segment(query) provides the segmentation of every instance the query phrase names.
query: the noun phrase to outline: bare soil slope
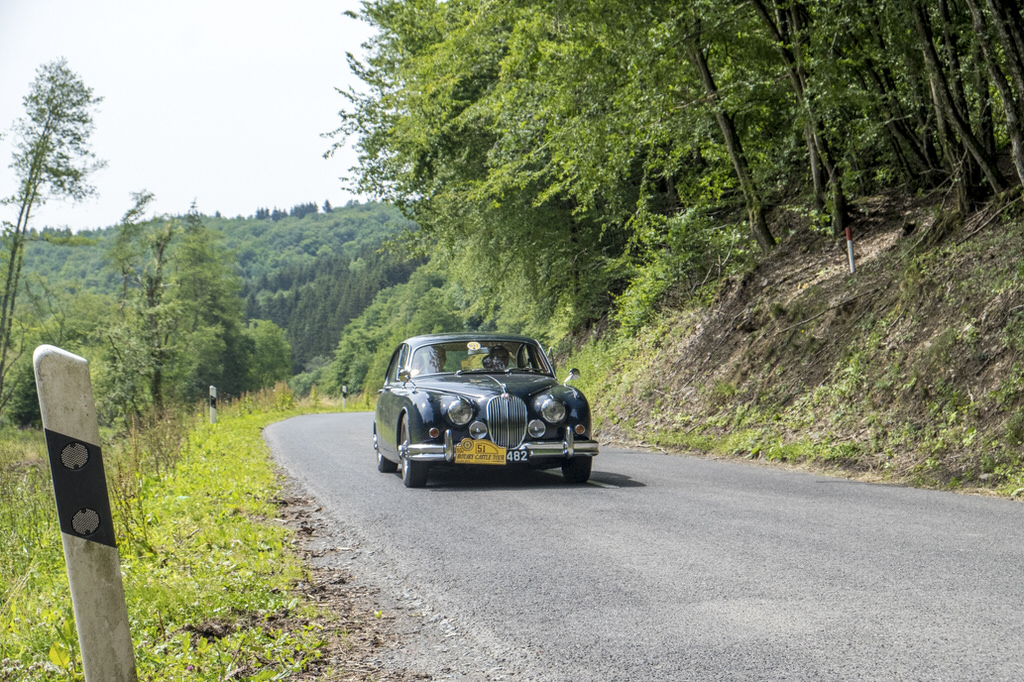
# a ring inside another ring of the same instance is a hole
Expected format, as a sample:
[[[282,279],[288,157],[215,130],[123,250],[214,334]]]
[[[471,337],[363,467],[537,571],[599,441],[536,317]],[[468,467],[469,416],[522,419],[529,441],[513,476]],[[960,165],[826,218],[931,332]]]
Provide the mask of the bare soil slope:
[[[711,306],[670,315],[655,334],[637,342],[611,384],[602,388],[596,409],[603,439],[671,448],[698,448],[720,454],[836,466],[849,472],[926,485],[986,487],[1020,494],[1024,418],[1019,414],[1024,388],[1020,358],[1024,343],[1021,208],[1019,201],[997,201],[966,218],[931,200],[877,199],[860,203],[854,226],[856,272],[851,275],[844,243],[797,226],[754,271],[725,281]]]

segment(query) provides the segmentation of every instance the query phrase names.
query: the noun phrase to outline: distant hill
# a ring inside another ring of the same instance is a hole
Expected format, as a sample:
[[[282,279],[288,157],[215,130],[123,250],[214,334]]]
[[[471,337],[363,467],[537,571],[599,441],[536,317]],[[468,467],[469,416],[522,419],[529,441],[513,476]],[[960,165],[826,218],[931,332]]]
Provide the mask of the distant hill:
[[[416,228],[393,207],[378,203],[352,203],[327,212],[308,212],[300,216],[261,212],[268,217],[230,218],[203,216],[204,225],[222,237],[221,245],[236,257],[248,319],[269,319],[285,329],[293,350],[293,370],[299,372],[315,359],[331,355],[345,324],[364,310],[379,290],[405,281],[419,263],[403,262],[397,257],[380,250],[383,242],[393,235]],[[104,259],[117,227],[71,233],[63,231],[44,229],[26,250],[24,270],[37,289],[83,291],[113,295],[121,280]]]

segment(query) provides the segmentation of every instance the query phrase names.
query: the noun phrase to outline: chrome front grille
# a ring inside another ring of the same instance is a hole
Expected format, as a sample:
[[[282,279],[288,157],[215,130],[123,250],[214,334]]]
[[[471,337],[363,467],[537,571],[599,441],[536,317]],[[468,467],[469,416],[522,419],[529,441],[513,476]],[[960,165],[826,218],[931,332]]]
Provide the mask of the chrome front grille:
[[[525,403],[520,398],[506,394],[489,399],[486,408],[486,417],[491,440],[502,448],[513,448],[521,444],[525,436],[527,420],[527,409]]]

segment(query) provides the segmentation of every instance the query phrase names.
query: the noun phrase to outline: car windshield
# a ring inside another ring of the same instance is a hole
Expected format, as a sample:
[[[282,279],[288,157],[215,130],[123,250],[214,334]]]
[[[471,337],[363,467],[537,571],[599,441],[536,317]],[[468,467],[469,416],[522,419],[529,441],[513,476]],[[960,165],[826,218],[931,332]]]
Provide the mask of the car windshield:
[[[546,373],[548,371],[539,348],[534,344],[521,341],[503,340],[481,340],[477,341],[443,342],[419,347],[414,351],[410,364],[410,374],[414,377],[432,374],[466,372],[496,372],[525,371]]]

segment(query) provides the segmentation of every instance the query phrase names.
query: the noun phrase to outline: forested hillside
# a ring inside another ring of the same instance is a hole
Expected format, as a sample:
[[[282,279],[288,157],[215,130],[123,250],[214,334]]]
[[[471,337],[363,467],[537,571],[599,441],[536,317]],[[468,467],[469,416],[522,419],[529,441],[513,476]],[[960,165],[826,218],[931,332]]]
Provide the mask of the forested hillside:
[[[228,397],[327,363],[338,342],[341,329],[369,305],[378,291],[406,281],[418,262],[382,250],[383,242],[415,227],[390,206],[358,203],[327,210],[257,211],[262,217],[228,219],[191,212],[184,216],[146,216],[143,209],[116,227],[76,233],[46,229],[28,235],[21,277],[22,320],[33,339],[93,353],[99,385],[109,409],[143,410],[151,403],[196,398],[213,383]],[[22,362],[16,378],[18,387],[8,414],[15,421],[33,420],[36,410],[30,366]],[[136,321],[117,324],[118,318],[135,308]]]
[[[942,193],[946,210],[961,216],[993,196],[1019,185],[1024,172],[1024,23],[1018,3],[995,0],[805,3],[776,0],[667,2],[508,2],[499,7],[481,0],[415,3],[370,0],[362,16],[379,30],[365,63],[353,63],[367,88],[353,94],[340,131],[356,136],[363,155],[360,188],[400,205],[421,227],[419,236],[456,260],[450,273],[490,301],[513,301],[534,319],[557,318],[579,328],[611,314],[630,329],[645,324],[664,303],[686,298],[733,266],[745,267],[797,225],[840,237],[862,211],[862,199],[885,191]]]
[[[982,400],[1000,415],[1019,403],[1021,380],[1013,334],[992,327],[979,300],[980,291],[951,286],[972,269],[943,270],[943,259],[957,257],[970,264],[1015,246],[1013,240],[973,246],[985,229],[1013,235],[1024,168],[1024,22],[1019,5],[1002,0],[805,3],[775,0],[589,3],[367,0],[360,16],[376,30],[362,60],[348,59],[365,86],[351,91],[335,135],[338,146],[354,140],[361,157],[355,188],[384,203],[350,207],[350,224],[310,203],[286,211],[262,207],[248,220],[192,215],[216,239],[215,250],[177,263],[220,262],[224,292],[236,290],[242,308],[237,339],[217,319],[193,325],[194,342],[251,359],[283,328],[296,388],[372,389],[394,344],[407,334],[454,329],[506,329],[538,336],[564,356],[594,358],[598,382],[636,370],[636,355],[618,355],[635,344],[659,354],[672,336],[699,348],[714,332],[725,349],[746,342],[764,355],[744,358],[736,377],[685,379],[698,394],[712,394],[738,424],[764,399],[784,413],[792,402],[841,376],[854,377],[878,411],[904,387],[929,387],[905,413],[924,410],[939,420],[948,402],[930,400],[937,363],[919,365],[905,381],[872,373],[848,360],[878,327],[851,327],[846,336],[806,350],[821,386],[796,383],[789,393],[775,391],[768,365],[782,350],[733,336],[736,327],[755,335],[774,319],[776,337],[802,325],[804,305],[820,321],[852,307],[831,289],[856,286],[865,275],[821,277],[791,255],[805,253],[820,271],[846,267],[847,235],[858,250],[880,231],[919,236],[883,250],[890,279],[873,286],[902,295],[887,302],[904,314],[893,319],[871,307],[864,323],[944,325],[950,332],[925,343],[969,344],[984,357],[1001,357],[996,385],[954,385],[956,414],[977,414]],[[90,247],[28,243],[24,266],[39,275],[17,299],[38,302],[30,327],[68,334],[71,307],[94,309],[110,301],[94,292],[119,290],[122,307],[132,292],[139,312],[134,336],[152,368],[166,362],[168,350],[140,324],[169,312],[180,330],[187,301],[166,309],[157,295],[162,249],[188,230],[158,221],[75,238],[123,241],[105,266],[100,255],[38,257],[37,248],[88,254]],[[1020,279],[1013,259],[1001,261],[991,285],[1014,302]],[[1018,428],[1003,418],[972,427],[1010,448]],[[895,417],[878,442],[922,448],[916,439],[892,440],[891,433],[932,428]],[[198,366],[170,363],[194,393],[201,382]],[[956,311],[956,319],[926,322],[911,310]],[[673,395],[670,385],[644,379],[645,397]],[[947,307],[925,305],[933,288],[945,286]],[[712,313],[725,301],[742,302],[735,315]],[[1007,309],[1003,325],[1014,330],[1020,306]],[[630,386],[597,384],[621,398]],[[400,234],[383,253],[376,248],[383,236]],[[684,381],[678,361],[665,380]],[[18,272],[20,257],[13,248],[8,272]],[[686,420],[663,402],[657,409]],[[712,343],[702,363],[722,349]]]
[[[384,242],[415,227],[394,208],[386,205],[353,203],[328,212],[293,210],[288,217],[253,219],[209,219],[207,224],[224,235],[225,246],[237,257],[243,280],[242,296],[246,299],[246,318],[270,320],[286,330],[292,349],[293,372],[299,373],[309,368],[310,363],[323,364],[336,347],[342,327],[368,306],[378,291],[406,280],[419,261],[383,249]]]
[[[871,211],[865,200],[880,194],[931,194],[953,222],[1019,184],[1024,172],[1024,21],[1017,5],[996,0],[808,3],[774,1],[628,2],[601,0],[583,5],[527,1],[494,5],[477,0],[417,3],[377,0],[365,3],[362,17],[378,30],[364,61],[349,60],[367,87],[352,92],[337,135],[354,137],[362,153],[359,188],[397,205],[419,225],[418,243],[443,256],[447,294],[473,322],[524,330],[555,342],[578,330],[609,321],[629,335],[656,321],[658,313],[711,295],[724,277],[752,266],[789,234],[841,238]]]

